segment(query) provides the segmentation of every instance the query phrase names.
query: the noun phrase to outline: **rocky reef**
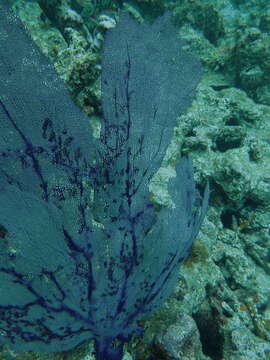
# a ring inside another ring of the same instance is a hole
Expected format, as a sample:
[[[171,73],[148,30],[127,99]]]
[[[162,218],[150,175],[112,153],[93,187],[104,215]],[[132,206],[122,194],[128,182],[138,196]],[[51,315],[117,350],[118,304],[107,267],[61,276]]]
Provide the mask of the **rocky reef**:
[[[161,1],[134,0],[129,2],[69,0],[57,1],[57,12],[48,6],[49,1],[13,1],[16,10],[41,50],[53,61],[58,72],[67,84],[74,100],[89,116],[89,120],[97,138],[99,133],[101,110],[100,72],[101,68],[101,52],[105,30],[114,26],[120,9],[128,11],[138,21],[153,20],[167,9],[172,11],[174,21],[186,43],[186,49],[196,53],[203,65],[204,73],[195,101],[187,113],[179,118],[174,137],[162,166],[151,183],[150,189],[157,204],[168,204],[171,200],[166,189],[167,180],[173,176],[176,160],[182,155],[188,154],[192,157],[196,182],[202,189],[207,179],[210,183],[211,199],[208,214],[190,255],[181,268],[177,287],[173,295],[159,311],[140,324],[145,329],[143,338],[134,338],[126,348],[126,359],[239,360],[267,360],[270,355],[270,216],[270,53],[270,6],[267,1],[207,0]],[[19,359],[67,359],[92,359],[90,343],[63,355],[21,354]],[[0,354],[0,360],[17,359],[17,355],[4,348]]]

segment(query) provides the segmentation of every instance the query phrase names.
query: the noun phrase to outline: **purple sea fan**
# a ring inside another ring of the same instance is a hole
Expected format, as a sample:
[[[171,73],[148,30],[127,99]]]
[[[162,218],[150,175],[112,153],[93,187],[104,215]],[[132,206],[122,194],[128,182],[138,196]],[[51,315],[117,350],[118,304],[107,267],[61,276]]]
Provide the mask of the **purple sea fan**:
[[[175,207],[155,210],[148,189],[149,182],[160,166],[172,136],[176,116],[184,111],[193,98],[201,72],[200,64],[195,58],[180,49],[183,44],[170,23],[168,13],[152,24],[145,23],[140,25],[125,14],[121,15],[118,25],[106,34],[102,66],[102,97],[103,120],[100,140],[95,142],[91,136],[87,117],[71,101],[65,87],[48,61],[37,49],[21,24],[4,0],[0,0],[0,203],[0,343],[9,345],[16,351],[39,351],[56,352],[70,349],[88,339],[95,339],[96,359],[117,360],[122,358],[122,346],[137,329],[136,322],[161,306],[171,293],[177,278],[179,265],[188,254],[206,212],[209,193],[207,186],[203,201],[194,186],[191,161],[185,156],[176,167],[177,176],[169,181],[169,192]],[[114,347],[115,339],[120,344]]]

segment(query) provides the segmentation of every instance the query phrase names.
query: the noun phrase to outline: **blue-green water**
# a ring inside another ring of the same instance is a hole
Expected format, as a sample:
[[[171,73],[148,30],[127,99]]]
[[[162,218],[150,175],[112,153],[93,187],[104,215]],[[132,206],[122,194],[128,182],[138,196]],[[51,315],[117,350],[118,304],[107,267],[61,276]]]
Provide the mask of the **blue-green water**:
[[[185,49],[200,59],[203,70],[202,78],[196,91],[196,96],[186,112],[179,115],[173,137],[162,166],[150,183],[151,198],[158,212],[165,206],[172,206],[173,201],[167,190],[168,179],[174,175],[175,164],[181,156],[189,155],[193,162],[195,182],[201,193],[209,181],[211,194],[208,212],[189,256],[179,269],[179,275],[175,290],[165,305],[138,324],[144,329],[143,336],[134,336],[125,347],[125,357],[136,360],[149,359],[249,360],[270,359],[270,233],[270,81],[270,5],[265,1],[218,1],[192,0],[174,1],[142,0],[122,2],[77,0],[67,1],[45,1],[12,1],[14,8],[38,46],[54,65],[58,73],[67,85],[73,100],[88,116],[94,137],[98,139],[102,120],[100,79],[103,42],[106,31],[114,27],[118,21],[120,10],[128,11],[131,16],[141,23],[148,21],[152,22],[167,11],[171,11],[173,22],[182,39],[186,42]],[[92,342],[86,342],[79,347],[64,353],[51,354],[37,353],[15,353],[5,345],[0,354],[0,359],[94,359]],[[5,240],[5,227],[0,228],[0,239]],[[174,86],[162,96],[168,96],[176,90]],[[5,294],[1,293],[0,283],[0,307]],[[9,311],[2,308],[1,319]],[[5,335],[5,328],[0,329],[0,335]],[[179,240],[183,231],[179,227]],[[173,39],[168,35],[168,45]],[[33,88],[33,102],[36,96]]]

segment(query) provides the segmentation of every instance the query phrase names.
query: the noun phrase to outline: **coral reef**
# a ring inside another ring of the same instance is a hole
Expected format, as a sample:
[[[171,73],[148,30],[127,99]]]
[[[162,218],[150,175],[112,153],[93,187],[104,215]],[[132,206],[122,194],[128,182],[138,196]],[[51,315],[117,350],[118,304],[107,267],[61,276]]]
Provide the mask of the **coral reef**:
[[[175,130],[175,135],[162,168],[154,179],[151,189],[157,202],[162,204],[170,201],[164,184],[174,173],[173,167],[180,154],[189,153],[194,161],[196,182],[202,186],[206,179],[210,180],[212,194],[210,210],[194,249],[179,275],[178,285],[173,295],[159,312],[143,323],[145,331],[143,339],[134,339],[127,347],[126,352],[139,359],[165,358],[172,360],[179,349],[165,334],[180,322],[179,315],[189,315],[195,320],[202,347],[198,359],[233,360],[268,360],[270,351],[270,340],[269,336],[270,320],[269,276],[270,272],[269,249],[270,242],[269,227],[270,191],[270,117],[269,54],[270,6],[268,1],[219,0],[215,1],[186,0],[182,1],[166,1],[156,10],[157,1],[124,1],[122,6],[138,19],[151,18],[164,9],[170,9],[181,34],[186,39],[187,47],[199,55],[204,67],[204,77],[199,89],[197,98],[187,114],[181,117]],[[104,30],[100,15],[107,16],[107,22],[112,23],[117,14],[117,9],[102,11],[88,19],[89,39],[76,28],[69,31],[76,33],[67,46],[59,29],[51,24],[43,14],[37,3],[29,3],[18,0],[16,6],[32,35],[44,52],[50,56],[62,77],[68,82],[75,99],[91,116],[91,122],[96,128],[100,114],[99,62],[91,61],[93,54],[99,57]],[[65,359],[86,359],[90,351],[86,346],[74,355],[65,354]],[[192,350],[186,343],[181,349],[181,357],[185,360]],[[161,349],[160,343],[165,337],[166,341],[165,349],[174,347],[170,352]],[[82,59],[76,60],[75,53],[82,54]],[[82,69],[90,69],[90,74],[85,75]],[[156,330],[160,328],[160,335],[156,336]],[[78,10],[78,15],[83,16],[82,10]],[[183,339],[179,334],[179,343]]]

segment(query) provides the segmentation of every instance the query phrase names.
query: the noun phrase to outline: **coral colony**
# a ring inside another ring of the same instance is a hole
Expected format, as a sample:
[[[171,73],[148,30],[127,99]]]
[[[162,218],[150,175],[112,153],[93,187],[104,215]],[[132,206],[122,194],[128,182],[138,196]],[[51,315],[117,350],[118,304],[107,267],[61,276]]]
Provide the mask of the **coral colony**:
[[[0,343],[7,344],[16,352],[31,351],[57,352],[70,349],[90,338],[95,340],[96,359],[118,360],[123,356],[123,344],[134,333],[140,332],[136,322],[159,308],[172,292],[178,275],[179,265],[187,256],[206,212],[209,191],[207,186],[203,201],[195,188],[191,162],[186,156],[176,167],[177,176],[169,181],[168,188],[174,206],[155,209],[148,189],[149,181],[159,168],[173,134],[176,117],[184,111],[193,99],[196,87],[201,75],[201,67],[197,59],[181,50],[183,43],[178,37],[167,13],[152,24],[139,24],[126,14],[121,14],[118,25],[106,33],[102,65],[102,102],[103,118],[100,138],[96,140],[92,137],[87,116],[74,105],[63,83],[48,60],[39,51],[18,19],[4,0],[0,0],[0,277]]]

